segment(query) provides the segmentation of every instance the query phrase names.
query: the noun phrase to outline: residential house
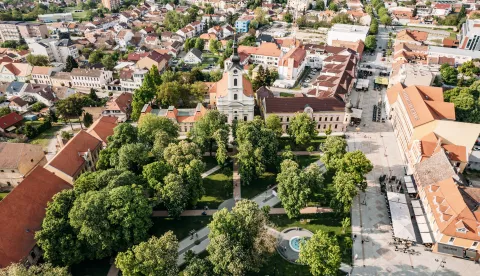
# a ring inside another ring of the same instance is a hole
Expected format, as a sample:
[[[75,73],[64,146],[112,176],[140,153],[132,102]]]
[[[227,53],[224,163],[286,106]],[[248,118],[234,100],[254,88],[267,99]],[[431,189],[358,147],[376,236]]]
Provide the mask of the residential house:
[[[54,103],[59,100],[58,99],[55,94],[51,85],[41,84],[29,83],[26,87],[23,92],[23,95],[29,96],[35,98],[37,102],[41,102],[44,104],[49,107],[54,105]]]
[[[0,145],[0,163],[0,187],[3,189],[12,189],[18,185],[27,175],[31,173],[36,166],[44,166],[47,162],[42,146],[23,143],[8,143],[2,142]]]
[[[9,84],[5,91],[7,98],[15,96],[21,96],[27,85],[27,83],[14,81],[10,83]]]
[[[41,229],[43,220],[46,212],[48,202],[51,202],[54,195],[66,189],[73,189],[72,185],[63,180],[40,166],[37,166],[21,183],[0,202],[0,231],[3,235],[0,239],[0,267],[6,267],[13,263],[20,263],[27,266],[35,264],[41,258],[42,252],[40,248],[36,245],[35,232]]]
[[[250,17],[252,16],[245,16],[236,20],[235,24],[235,28],[238,33],[244,33],[248,32],[250,23],[253,18]]]
[[[52,90],[57,98],[60,100],[65,99],[74,94],[75,94],[75,90],[69,87],[64,86],[60,86],[58,87],[52,86]]]
[[[243,53],[250,56],[249,58],[252,63],[257,64],[261,64],[265,66],[272,66],[277,67],[279,63],[280,59],[283,55],[283,52],[281,51],[276,43],[262,43],[259,47],[249,46],[239,46],[238,51],[241,55]]]
[[[45,166],[46,169],[65,181],[73,185],[76,178],[83,173],[87,171],[95,171],[95,165],[98,159],[98,155],[102,147],[102,141],[98,139],[84,130],[82,130],[68,141],[65,145]]]
[[[199,120],[206,114],[207,110],[201,103],[198,103],[196,108],[184,108],[178,109],[173,106],[170,106],[166,109],[159,108],[154,110],[151,105],[145,104],[142,109],[141,116],[148,114],[153,114],[157,116],[165,117],[169,119],[178,124],[179,128],[179,135],[186,137],[189,131],[193,128],[195,123]]]
[[[142,69],[128,69],[128,68],[120,71],[119,77],[120,79],[120,85],[122,89],[122,91],[130,92],[134,92],[136,89],[140,88],[143,82],[145,76],[148,72],[148,70]]]
[[[447,3],[435,3],[433,6],[433,8],[432,15],[437,16],[446,16],[452,12],[452,5]]]
[[[113,79],[112,71],[95,69],[86,69],[74,68],[71,72],[71,80],[74,87],[98,88],[102,88],[108,83],[112,81]]]
[[[427,40],[428,36],[428,32],[413,30],[405,29],[398,32],[396,37],[395,40],[395,44],[400,43],[411,43],[419,45],[423,45],[426,40]]]
[[[218,41],[218,40],[217,36],[213,33],[205,33],[201,35],[200,36],[200,40],[201,38],[204,42],[204,50],[209,51],[210,44],[210,40]]]
[[[343,47],[325,45],[313,44],[307,44],[303,46],[306,51],[307,66],[316,69],[322,68],[323,64],[323,60],[330,56],[335,55],[341,55],[350,56],[351,54],[355,54],[355,52],[347,48]]]
[[[124,122],[130,118],[131,108],[132,101],[133,95],[132,93],[123,92],[123,93],[117,96],[111,97],[107,102],[103,111],[102,114],[104,116],[116,117],[118,122]]]
[[[197,36],[203,33],[205,27],[205,23],[204,23],[200,21],[195,21],[187,25],[187,27],[190,26],[194,29],[194,35]]]
[[[146,56],[142,58],[136,63],[136,67],[140,69],[145,69],[150,70],[154,65],[158,68],[159,72],[161,72],[167,68],[169,63],[170,57],[168,54],[162,54],[157,51],[153,50],[155,51],[152,51]]]
[[[158,35],[154,34],[150,34],[145,37],[145,44],[151,46],[157,46],[161,44],[161,40],[159,39]]]
[[[363,41],[361,40],[359,40],[355,42],[339,40],[333,40],[331,46],[338,47],[340,47],[352,50],[358,55],[359,59],[361,59],[362,58],[365,47],[365,45]]]
[[[32,66],[27,63],[17,63],[7,62],[3,62],[1,63],[0,64],[0,81],[7,82],[17,81],[21,82],[25,82],[31,79],[31,76]]]
[[[49,34],[48,29],[46,25],[42,23],[24,22],[20,23],[17,23],[16,25],[20,34],[22,38],[28,41],[29,40],[34,39],[43,39],[48,38]]]
[[[53,87],[72,87],[72,82],[71,73],[69,72],[53,72],[50,78]]]
[[[184,57],[183,60],[185,64],[198,64],[202,63],[202,52],[196,48],[192,48]]]
[[[55,72],[59,72],[63,69],[60,67],[40,66],[33,66],[31,74],[32,78],[33,81],[38,84],[43,84],[52,85],[51,77]]]
[[[10,110],[12,110],[23,113],[28,111],[30,107],[29,103],[20,97],[16,96],[14,96],[9,99],[10,104],[9,102],[8,108],[9,106]]]
[[[109,10],[116,10],[120,8],[121,6],[122,1],[120,0],[101,0],[103,7],[107,8]]]
[[[17,126],[21,125],[23,120],[23,116],[18,114],[14,112],[10,112],[12,113],[0,117],[0,132],[5,132],[3,133],[11,132],[15,130]]]
[[[128,44],[133,37],[134,35],[132,31],[128,29],[124,29],[120,31],[119,31],[115,39],[116,43],[123,49],[125,49],[128,45]]]
[[[452,62],[448,62],[454,66],[458,66],[468,61],[476,59],[480,59],[480,51],[477,51],[465,49],[441,47],[433,46],[428,46],[428,64],[432,65],[436,64],[440,65],[447,62],[444,60],[448,59]]]
[[[207,23],[205,24],[210,24],[210,22],[217,23],[221,22],[221,20],[222,16],[218,14],[203,14],[202,17],[202,22]]]

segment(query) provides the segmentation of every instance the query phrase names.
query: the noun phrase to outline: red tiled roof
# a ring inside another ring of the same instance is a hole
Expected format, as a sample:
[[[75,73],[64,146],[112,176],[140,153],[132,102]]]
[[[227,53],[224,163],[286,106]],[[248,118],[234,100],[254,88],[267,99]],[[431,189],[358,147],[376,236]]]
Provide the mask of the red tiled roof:
[[[111,117],[103,116],[98,119],[91,125],[87,131],[90,134],[98,139],[103,141],[104,144],[107,144],[107,138],[112,135],[113,135],[114,131],[114,129],[117,125],[117,122],[118,118],[116,117]]]
[[[0,117],[0,128],[3,129],[9,128],[11,126],[23,120],[23,116],[18,114],[14,112],[11,113]]]
[[[81,168],[85,162],[85,159],[81,155],[89,150],[93,151],[102,146],[101,141],[85,131],[82,130],[72,138],[56,155],[47,165],[49,165],[61,171],[70,176],[75,176]]]
[[[65,189],[71,189],[72,186],[52,173],[42,167],[38,166],[11,192],[0,202],[0,267],[5,267],[12,263],[18,262],[28,255],[36,243],[34,236],[36,231],[40,230],[42,222],[45,216],[47,204],[55,194]]]

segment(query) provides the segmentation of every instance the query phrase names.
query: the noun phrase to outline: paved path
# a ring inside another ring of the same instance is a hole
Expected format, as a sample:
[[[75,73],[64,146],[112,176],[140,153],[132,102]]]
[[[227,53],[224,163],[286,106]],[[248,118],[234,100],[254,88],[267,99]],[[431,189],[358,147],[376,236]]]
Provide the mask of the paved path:
[[[207,216],[212,216],[216,211],[217,213],[218,209],[213,209],[209,210],[186,210],[182,212],[180,216],[202,216],[202,213],[205,212]],[[307,207],[300,210],[301,215],[302,214],[325,213],[333,212],[334,211],[330,208],[326,207]],[[163,211],[153,211],[152,216],[153,217],[168,217],[168,213],[169,212],[161,210]],[[286,214],[286,212],[284,208],[271,208],[269,214]]]
[[[237,163],[235,157],[233,160],[233,198],[237,201],[241,199],[241,182],[239,172],[238,173],[239,168],[238,161]]]
[[[213,168],[201,174],[201,177],[204,178],[205,178],[210,175],[214,173],[222,168],[220,165],[218,165]]]

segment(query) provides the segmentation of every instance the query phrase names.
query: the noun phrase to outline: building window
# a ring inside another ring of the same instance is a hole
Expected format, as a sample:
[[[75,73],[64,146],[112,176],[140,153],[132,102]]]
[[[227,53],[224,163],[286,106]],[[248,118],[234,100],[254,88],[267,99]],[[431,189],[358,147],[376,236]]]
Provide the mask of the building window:
[[[286,117],[286,121],[289,122],[289,117]]]
[[[280,121],[283,122],[283,117],[280,117]],[[3,171],[2,170],[2,172],[3,172]]]
[[[317,121],[321,122],[322,121],[322,117],[319,117],[319,120]]]
[[[238,82],[236,78],[234,80],[234,86],[236,87],[238,84]]]
[[[323,129],[326,129],[326,125],[323,125]]]
[[[451,237],[448,242],[449,244],[453,244],[453,243],[455,239],[455,237]]]
[[[478,242],[476,241],[474,242],[473,243],[471,247],[472,248],[476,248],[478,246]]]
[[[337,117],[336,120],[337,121],[339,121],[339,118],[341,117]]]
[[[337,129],[337,124],[335,124],[334,128]]]
[[[247,121],[247,116],[244,116],[244,121]]]
[[[238,99],[238,95],[236,94],[234,94],[234,100],[237,100]]]
[[[333,117],[330,117],[330,121],[333,121]]]

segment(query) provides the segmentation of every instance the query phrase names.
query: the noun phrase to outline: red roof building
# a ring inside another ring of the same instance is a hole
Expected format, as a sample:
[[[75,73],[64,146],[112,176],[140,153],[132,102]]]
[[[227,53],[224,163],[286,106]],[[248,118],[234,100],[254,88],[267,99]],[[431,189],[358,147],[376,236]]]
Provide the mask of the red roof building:
[[[18,114],[14,112],[11,113],[0,117],[0,131],[3,132],[9,132],[15,129],[15,127],[22,123],[22,119],[23,121],[23,116]]]
[[[72,189],[71,185],[47,170],[38,165],[21,183],[0,202],[0,267],[6,267],[12,263],[25,262],[32,264],[37,262],[41,254],[40,249],[36,247],[35,232],[41,229],[42,222],[45,216],[47,204],[55,194],[65,189]]]

